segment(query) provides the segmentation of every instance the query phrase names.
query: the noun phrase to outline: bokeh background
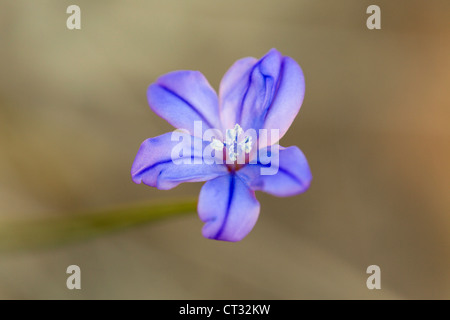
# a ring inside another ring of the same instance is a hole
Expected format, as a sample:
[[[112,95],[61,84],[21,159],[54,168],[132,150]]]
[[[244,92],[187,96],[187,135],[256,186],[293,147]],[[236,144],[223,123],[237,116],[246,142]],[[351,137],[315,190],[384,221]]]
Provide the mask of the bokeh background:
[[[293,198],[277,198],[260,192],[261,214],[255,229],[240,244],[205,240],[201,235],[202,223],[194,213],[55,248],[0,253],[0,299],[391,299],[450,299],[450,209],[449,197],[450,129],[450,1],[445,1],[269,0],[67,1],[1,0],[0,7],[0,221],[15,219],[29,220],[151,200],[170,201],[176,198],[196,198],[202,184],[185,184],[167,192],[132,183],[129,171],[141,141],[173,129],[149,110],[146,99],[146,87],[160,75],[178,69],[200,70],[217,90],[222,75],[235,60],[247,56],[260,57],[273,47],[299,62],[306,76],[306,96],[299,114],[281,144],[298,146],[306,153],[314,176],[310,190]],[[82,290],[67,290],[65,268],[74,263],[82,269]],[[81,6],[82,30],[71,31],[66,28],[66,9],[71,3]],[[366,29],[366,9],[371,4],[380,5],[382,30]],[[366,267],[373,264],[381,266],[381,290],[366,289]]]

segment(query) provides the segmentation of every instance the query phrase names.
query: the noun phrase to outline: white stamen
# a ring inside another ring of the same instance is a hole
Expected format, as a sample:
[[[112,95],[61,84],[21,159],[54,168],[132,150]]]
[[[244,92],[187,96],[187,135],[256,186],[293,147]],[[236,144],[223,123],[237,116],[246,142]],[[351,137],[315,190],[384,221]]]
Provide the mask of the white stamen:
[[[238,156],[243,152],[250,153],[252,146],[252,136],[245,136],[244,139],[239,142],[239,137],[243,132],[243,130],[238,123],[234,125],[236,126],[232,129],[226,129],[226,142],[224,143],[219,140],[214,138],[210,144],[213,149],[217,151],[222,151],[225,146],[228,148],[228,154],[231,161],[236,161]]]
[[[250,136],[246,136],[244,140],[239,143],[240,148],[246,153],[250,153],[250,152],[252,148],[252,137]]]
[[[237,160],[238,153],[236,152],[235,151],[234,145],[231,145],[229,148],[229,156],[230,160],[235,161]]]
[[[226,134],[226,141],[227,145],[231,145],[233,143],[237,142],[239,135],[243,134],[243,130],[238,123],[237,123],[233,129],[227,129]]]
[[[213,149],[217,151],[222,151],[224,147],[224,144],[219,140],[214,138],[211,143],[212,144],[210,144]]]

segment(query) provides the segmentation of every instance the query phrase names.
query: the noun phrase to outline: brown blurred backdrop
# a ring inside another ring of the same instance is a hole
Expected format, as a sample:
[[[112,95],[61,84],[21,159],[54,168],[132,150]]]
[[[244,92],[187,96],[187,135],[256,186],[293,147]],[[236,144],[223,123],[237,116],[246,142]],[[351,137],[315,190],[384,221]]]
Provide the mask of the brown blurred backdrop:
[[[196,215],[170,219],[104,237],[47,250],[1,254],[0,259],[0,299],[108,299],[112,298],[163,299],[345,299],[450,298],[450,205],[449,200],[450,120],[450,1],[283,0],[213,1],[200,0],[136,1],[51,1],[1,0],[0,5],[0,220],[13,218],[28,219],[162,198],[197,197],[201,184],[185,184],[167,192],[132,183],[129,170],[142,140],[167,132],[172,128],[148,109],[145,88],[160,75],[178,69],[200,70],[217,90],[222,75],[235,60],[247,56],[260,57],[273,46],[300,63],[306,76],[306,97],[299,115],[282,141],[282,146],[297,145],[305,152],[313,172],[313,184],[306,194],[290,198],[277,198],[260,193],[261,213],[256,227],[244,241],[234,244],[205,240],[200,233],[202,224]],[[82,267],[82,291],[71,291],[66,288],[66,267],[72,263]],[[71,3],[81,6],[82,30],[71,31],[66,28],[66,9]],[[366,289],[366,268],[373,263],[381,267],[381,291]],[[381,30],[366,29],[366,9],[371,3],[381,6]]]

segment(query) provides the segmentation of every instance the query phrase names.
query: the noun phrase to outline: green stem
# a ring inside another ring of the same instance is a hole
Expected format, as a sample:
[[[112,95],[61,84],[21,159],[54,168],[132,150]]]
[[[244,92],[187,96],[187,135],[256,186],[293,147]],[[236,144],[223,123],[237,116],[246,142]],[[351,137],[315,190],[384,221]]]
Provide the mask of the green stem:
[[[0,222],[0,252],[6,252],[52,247],[90,238],[114,231],[122,230],[134,226],[141,225],[164,218],[177,215],[196,212],[196,201],[190,200],[189,201],[164,203],[154,203],[142,205],[136,205],[125,208],[116,208],[108,210],[100,210],[87,213],[71,215],[58,218],[36,220]]]

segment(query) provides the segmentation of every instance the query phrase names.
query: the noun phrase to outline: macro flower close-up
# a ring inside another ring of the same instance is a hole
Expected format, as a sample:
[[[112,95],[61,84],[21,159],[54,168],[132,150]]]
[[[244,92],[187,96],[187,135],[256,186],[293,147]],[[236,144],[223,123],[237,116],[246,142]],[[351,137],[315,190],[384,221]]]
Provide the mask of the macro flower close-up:
[[[148,88],[147,96],[150,107],[158,115],[174,126],[177,130],[143,141],[130,170],[134,183],[142,183],[163,190],[168,190],[184,182],[206,181],[200,192],[197,209],[200,218],[205,224],[202,231],[205,238],[227,241],[240,241],[253,229],[260,212],[260,205],[255,196],[255,191],[261,191],[280,197],[292,196],[306,191],[309,187],[312,177],[308,163],[302,151],[297,146],[279,147],[279,141],[285,134],[298,113],[303,101],[305,86],[303,73],[299,65],[291,58],[283,55],[274,48],[260,59],[249,57],[236,61],[222,78],[218,95],[199,71],[175,71],[162,76]]]
[[[0,300],[154,300],[152,313],[191,318],[221,318],[243,314],[283,319],[299,312],[299,300],[395,300],[450,299],[450,203],[448,195],[450,176],[450,90],[450,41],[450,1],[324,1],[290,0],[167,1],[155,0],[113,1],[45,1],[9,0],[0,5],[0,71]],[[234,303],[247,300],[252,304]]]

